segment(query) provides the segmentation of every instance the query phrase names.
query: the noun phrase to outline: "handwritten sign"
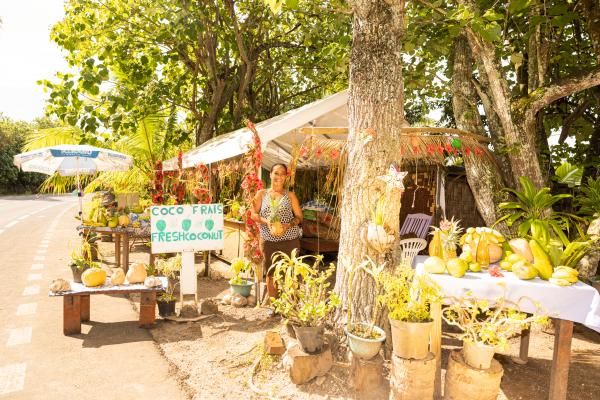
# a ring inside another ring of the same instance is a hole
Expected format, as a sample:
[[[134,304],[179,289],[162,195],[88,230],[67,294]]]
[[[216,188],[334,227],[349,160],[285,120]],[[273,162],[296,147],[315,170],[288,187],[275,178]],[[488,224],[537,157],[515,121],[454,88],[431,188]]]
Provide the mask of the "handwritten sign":
[[[157,206],[151,207],[151,250],[153,254],[169,252],[211,250],[223,249],[224,243],[223,204],[198,204],[192,205]]]

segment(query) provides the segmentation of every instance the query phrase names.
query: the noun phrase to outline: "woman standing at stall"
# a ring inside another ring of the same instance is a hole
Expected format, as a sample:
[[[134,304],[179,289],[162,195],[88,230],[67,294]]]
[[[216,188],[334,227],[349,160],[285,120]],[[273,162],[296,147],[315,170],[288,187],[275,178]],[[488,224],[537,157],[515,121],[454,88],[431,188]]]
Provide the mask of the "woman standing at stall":
[[[269,297],[278,298],[278,293],[273,280],[273,272],[269,271],[272,264],[272,255],[279,251],[291,255],[292,250],[300,247],[299,240],[302,234],[300,226],[302,219],[302,212],[296,194],[285,189],[285,184],[288,174],[288,170],[286,164],[275,164],[271,169],[270,175],[271,183],[271,188],[258,191],[254,199],[252,217],[259,225],[260,235],[260,246],[263,257],[263,271],[267,272],[266,280]],[[273,223],[273,219],[280,220],[281,230],[277,224]],[[278,205],[276,209],[272,211],[272,205]]]

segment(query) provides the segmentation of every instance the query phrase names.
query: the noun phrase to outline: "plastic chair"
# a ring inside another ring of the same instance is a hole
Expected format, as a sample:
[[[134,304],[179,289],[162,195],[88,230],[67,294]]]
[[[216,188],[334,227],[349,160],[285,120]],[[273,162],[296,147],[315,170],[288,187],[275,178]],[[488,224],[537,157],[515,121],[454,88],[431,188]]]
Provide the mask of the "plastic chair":
[[[425,249],[427,245],[427,241],[423,239],[417,238],[408,239],[400,240],[399,244],[401,252],[401,265],[404,266],[412,267],[412,262],[415,257],[421,250]]]
[[[425,214],[408,214],[400,230],[400,235],[403,235],[411,233],[415,234],[418,238],[425,239],[427,235],[432,219],[432,216]]]

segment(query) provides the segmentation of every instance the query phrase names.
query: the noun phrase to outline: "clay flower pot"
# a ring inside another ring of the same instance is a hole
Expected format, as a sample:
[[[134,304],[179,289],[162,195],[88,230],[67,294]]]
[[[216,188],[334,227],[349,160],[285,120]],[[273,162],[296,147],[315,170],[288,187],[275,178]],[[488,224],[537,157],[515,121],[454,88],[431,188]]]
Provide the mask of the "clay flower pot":
[[[312,354],[320,352],[324,346],[325,343],[324,338],[324,329],[322,326],[310,327],[297,326],[293,326],[295,331],[296,337],[303,351],[307,353]]]
[[[425,359],[429,353],[429,343],[430,335],[433,325],[433,321],[427,322],[408,322],[390,319],[393,347],[393,351],[396,356],[407,359]]]
[[[479,343],[475,343],[468,341],[464,341],[463,346],[463,353],[466,363],[470,366],[477,369],[489,369],[496,349],[492,346]]]

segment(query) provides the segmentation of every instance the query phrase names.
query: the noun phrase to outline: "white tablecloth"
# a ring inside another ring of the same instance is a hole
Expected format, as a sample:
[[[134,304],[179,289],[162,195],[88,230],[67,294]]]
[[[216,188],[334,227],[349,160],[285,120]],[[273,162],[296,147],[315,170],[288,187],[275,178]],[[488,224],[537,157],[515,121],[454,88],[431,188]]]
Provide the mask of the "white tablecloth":
[[[552,317],[581,323],[596,331],[600,332],[600,295],[596,289],[586,284],[579,282],[570,286],[558,286],[537,278],[530,280],[521,280],[511,272],[502,271],[504,277],[494,277],[486,272],[475,273],[469,272],[461,278],[455,278],[448,274],[430,274],[434,281],[440,285],[444,296],[459,297],[470,291],[477,297],[484,299],[492,300],[503,295],[505,289],[497,283],[505,282],[506,286],[506,298],[511,301],[517,301],[523,297],[539,302],[544,311]],[[426,256],[417,256],[413,263],[418,273],[425,273],[423,265]],[[521,310],[527,312],[535,312],[535,305],[530,300],[521,300]]]

